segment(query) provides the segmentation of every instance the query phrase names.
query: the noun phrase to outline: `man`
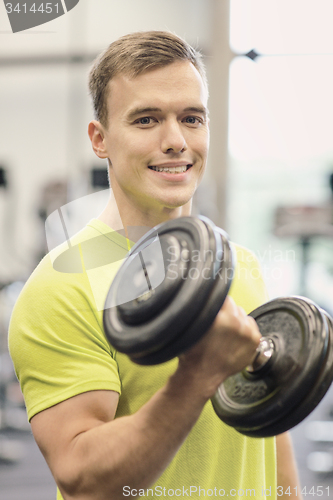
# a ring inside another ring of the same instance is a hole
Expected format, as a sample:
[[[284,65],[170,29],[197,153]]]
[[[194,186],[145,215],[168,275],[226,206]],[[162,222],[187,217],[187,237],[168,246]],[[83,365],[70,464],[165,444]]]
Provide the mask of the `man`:
[[[100,307],[95,305],[104,300],[116,268],[88,269],[83,251],[81,251],[84,273],[58,273],[52,266],[52,258],[46,257],[31,277],[16,306],[10,329],[10,349],[25,398],[34,436],[49,465],[59,488],[58,498],[88,500],[120,499],[126,496],[176,496],[198,498],[202,496],[269,496],[275,499],[277,493],[296,498],[297,476],[288,434],[282,435],[275,439],[249,439],[223,424],[214,413],[210,400],[220,384],[230,375],[241,370],[251,362],[260,338],[256,323],[245,314],[267,299],[262,279],[254,279],[246,250],[241,248],[237,265],[248,272],[241,278],[235,278],[231,292],[224,305],[211,328],[200,342],[175,360],[153,367],[139,367],[107,345],[103,333]],[[82,249],[85,241],[101,236],[110,243],[114,261],[124,255],[129,240],[114,232],[120,217],[125,230],[130,226],[153,226],[167,220],[190,214],[193,195],[205,171],[209,140],[207,101],[208,95],[204,69],[198,53],[176,36],[165,32],[148,32],[128,35],[113,43],[95,64],[90,76],[90,86],[97,118],[89,124],[89,136],[96,155],[108,160],[111,187],[118,208],[115,212],[111,201],[97,220],[93,221],[71,241]]]

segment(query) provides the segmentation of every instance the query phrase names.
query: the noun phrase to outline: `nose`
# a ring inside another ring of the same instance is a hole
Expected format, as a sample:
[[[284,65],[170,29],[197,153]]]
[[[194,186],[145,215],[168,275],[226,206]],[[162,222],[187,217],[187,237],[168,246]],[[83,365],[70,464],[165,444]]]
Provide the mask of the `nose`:
[[[162,128],[162,133],[161,146],[163,153],[177,153],[181,152],[186,151],[187,147],[186,141],[180,124],[176,120],[174,121],[165,122]]]

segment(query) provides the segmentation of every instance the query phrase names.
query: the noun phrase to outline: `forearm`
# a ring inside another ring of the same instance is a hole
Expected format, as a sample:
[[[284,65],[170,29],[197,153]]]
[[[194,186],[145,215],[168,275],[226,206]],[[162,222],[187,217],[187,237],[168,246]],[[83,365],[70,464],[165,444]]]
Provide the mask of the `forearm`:
[[[56,471],[56,478],[65,499],[98,500],[108,498],[116,499],[123,498],[123,486],[139,489],[145,489],[155,482],[169,464],[197,420],[208,398],[196,390],[196,381],[190,378],[179,380],[182,374],[178,371],[170,379],[166,386],[160,390],[137,412],[130,416],[119,418],[91,429],[78,435],[73,442],[69,452]]]
[[[279,490],[279,492],[283,495],[279,497],[283,500],[302,500],[301,490],[296,463],[293,450],[292,442],[289,433],[284,433],[276,437],[277,455],[277,483]]]

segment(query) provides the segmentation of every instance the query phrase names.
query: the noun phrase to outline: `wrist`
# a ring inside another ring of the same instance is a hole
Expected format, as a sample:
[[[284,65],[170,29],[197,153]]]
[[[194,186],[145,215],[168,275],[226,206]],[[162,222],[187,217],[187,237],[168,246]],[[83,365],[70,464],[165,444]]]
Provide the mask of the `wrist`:
[[[178,394],[182,401],[190,400],[191,404],[196,405],[202,409],[206,403],[215,393],[219,386],[223,381],[227,377],[221,378],[221,374],[210,374],[208,377],[204,370],[201,370],[200,367],[188,361],[186,357],[181,356],[176,370],[167,383],[174,395]]]

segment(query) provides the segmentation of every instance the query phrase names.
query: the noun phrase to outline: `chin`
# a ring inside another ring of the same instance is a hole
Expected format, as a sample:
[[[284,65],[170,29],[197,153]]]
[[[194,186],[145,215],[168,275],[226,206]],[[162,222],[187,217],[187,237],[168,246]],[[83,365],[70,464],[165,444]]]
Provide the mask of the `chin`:
[[[174,193],[173,196],[169,196],[163,199],[161,199],[162,205],[163,203],[166,208],[174,209],[182,207],[187,204],[191,203],[192,197],[193,199],[194,192],[191,191],[191,193],[186,193],[178,194]]]
[[[169,201],[171,200],[166,201],[163,203],[165,208],[171,210],[179,209],[188,205],[190,206],[191,201],[191,197],[190,199],[182,200],[175,200]]]

